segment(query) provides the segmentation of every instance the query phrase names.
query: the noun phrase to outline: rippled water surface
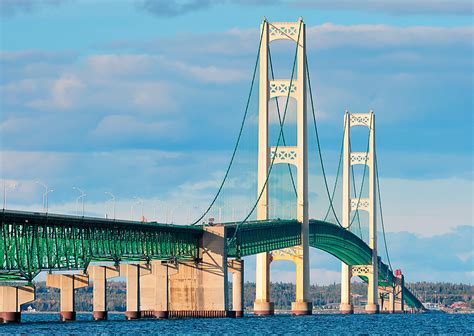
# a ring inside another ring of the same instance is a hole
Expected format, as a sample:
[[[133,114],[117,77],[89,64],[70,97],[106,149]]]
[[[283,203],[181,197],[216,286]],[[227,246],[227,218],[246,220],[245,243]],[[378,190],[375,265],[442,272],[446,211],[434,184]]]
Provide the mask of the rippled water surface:
[[[177,335],[190,334],[207,334],[211,335],[222,334],[315,334],[333,335],[348,334],[370,335],[407,334],[427,335],[432,334],[451,334],[474,335],[474,315],[423,314],[389,315],[316,315],[304,317],[294,317],[282,315],[271,317],[254,317],[250,316],[238,319],[187,319],[165,320],[148,320],[124,321],[123,314],[109,314],[109,321],[93,322],[90,314],[77,314],[78,322],[58,323],[58,314],[23,314],[21,325],[0,325],[0,334],[5,335],[17,334],[28,335],[91,335],[98,334],[102,335],[159,334],[173,334]]]

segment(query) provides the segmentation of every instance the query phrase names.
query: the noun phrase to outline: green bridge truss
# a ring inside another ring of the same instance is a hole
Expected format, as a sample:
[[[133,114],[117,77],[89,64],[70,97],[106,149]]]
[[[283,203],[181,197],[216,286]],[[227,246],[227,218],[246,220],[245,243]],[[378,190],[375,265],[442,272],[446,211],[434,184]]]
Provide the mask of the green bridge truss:
[[[228,223],[228,256],[241,257],[297,245],[301,244],[300,233],[300,223],[295,220],[270,220],[250,222],[241,225],[236,233],[237,223]],[[366,265],[371,263],[372,250],[365,242],[351,232],[335,224],[317,220],[310,220],[310,230],[309,242],[310,246],[327,252],[349,265]],[[379,286],[394,286],[395,277],[386,264],[381,261],[379,256]],[[416,308],[423,308],[422,303],[405,286],[404,295],[407,305]],[[366,281],[365,277],[361,278]]]
[[[1,214],[0,249],[0,281],[30,281],[41,271],[86,269],[90,262],[101,261],[111,261],[117,263],[121,261],[178,260],[194,260],[199,258],[200,241],[203,231],[202,226],[174,225],[71,216],[3,210]],[[228,256],[237,258],[294,246],[301,244],[300,231],[300,223],[295,220],[270,220],[249,222],[241,225],[237,223],[225,223],[228,249]],[[367,244],[354,234],[336,225],[322,221],[311,220],[309,242],[312,247],[326,251],[349,265],[357,265],[370,264],[371,250]],[[379,260],[379,286],[390,286],[394,284],[395,278],[385,263]],[[422,309],[422,304],[408,289],[404,288],[405,299],[409,306]]]
[[[115,262],[160,259],[194,259],[198,257],[199,240],[202,234],[202,229],[195,227],[125,221],[69,216],[53,215],[5,210],[1,212],[0,253],[0,281],[31,280],[41,271],[48,270],[61,270],[84,269],[93,261],[111,261]]]

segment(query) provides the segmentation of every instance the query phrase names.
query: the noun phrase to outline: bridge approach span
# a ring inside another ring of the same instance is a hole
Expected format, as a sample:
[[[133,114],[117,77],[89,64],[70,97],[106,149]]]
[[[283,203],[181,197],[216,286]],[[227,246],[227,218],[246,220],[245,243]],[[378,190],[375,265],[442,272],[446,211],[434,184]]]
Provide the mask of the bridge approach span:
[[[173,225],[73,216],[4,210],[1,214],[0,249],[0,281],[13,281],[22,280],[31,281],[40,271],[67,270],[81,270],[86,269],[90,262],[101,261],[121,262],[126,261],[167,260],[171,259],[186,260],[198,258],[199,241],[202,235],[202,229],[194,226]]]

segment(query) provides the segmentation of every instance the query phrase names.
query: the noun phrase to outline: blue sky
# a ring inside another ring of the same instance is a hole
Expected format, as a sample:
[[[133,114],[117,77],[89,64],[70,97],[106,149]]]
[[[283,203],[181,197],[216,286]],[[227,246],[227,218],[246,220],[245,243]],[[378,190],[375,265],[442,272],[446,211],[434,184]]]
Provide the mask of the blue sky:
[[[280,1],[185,0],[161,1],[0,0],[0,90],[1,174],[7,185],[9,209],[41,210],[41,190],[35,180],[47,182],[54,191],[50,194],[51,212],[74,213],[77,194],[71,187],[78,186],[87,192],[86,212],[101,217],[111,206],[103,192],[109,191],[117,195],[117,216],[128,219],[135,196],[143,198],[146,217],[184,222],[201,212],[216,190],[229,160],[244,108],[258,45],[258,28],[264,14],[270,21],[293,21],[302,15],[307,25],[308,55],[323,149],[330,181],[334,181],[340,144],[343,111],[364,112],[374,108],[377,118],[377,144],[389,246],[394,264],[407,270],[408,281],[428,279],[471,282],[474,270],[473,235],[473,41],[474,35],[472,2],[462,0],[401,0],[360,0],[357,6],[350,0]],[[314,282],[326,283],[338,280],[338,263],[330,256],[313,251]],[[239,191],[232,204],[247,204],[255,196],[254,173],[249,170],[233,177],[228,193]],[[316,218],[325,207],[319,167],[314,164],[312,175],[312,213]],[[250,123],[238,163],[247,168],[255,163],[255,123]],[[292,52],[279,42],[274,48],[277,78],[288,76]],[[282,264],[274,274],[275,279],[292,280],[287,265]],[[251,108],[254,117],[256,102],[253,98]],[[412,258],[404,251],[417,250]],[[223,216],[228,219],[232,216],[229,209]],[[439,257],[443,265],[431,263]]]

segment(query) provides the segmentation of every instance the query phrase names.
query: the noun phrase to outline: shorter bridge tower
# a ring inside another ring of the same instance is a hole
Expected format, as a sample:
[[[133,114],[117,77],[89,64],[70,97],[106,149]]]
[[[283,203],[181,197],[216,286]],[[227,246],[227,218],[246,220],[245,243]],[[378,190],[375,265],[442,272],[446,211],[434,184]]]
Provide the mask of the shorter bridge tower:
[[[348,265],[342,262],[341,271],[341,298],[340,311],[343,313],[353,313],[353,306],[351,300],[351,292],[350,285],[352,276],[362,276],[367,278],[368,284],[367,304],[364,310],[368,313],[379,313],[378,298],[378,265],[377,242],[376,204],[375,155],[375,116],[372,110],[368,113],[350,113],[346,111],[344,116],[343,175],[342,206],[342,225],[348,229],[351,225],[351,212],[359,210],[367,211],[369,215],[369,245],[372,250],[372,257],[369,265]],[[368,198],[362,198],[360,194],[358,198],[351,198],[351,165],[367,165],[369,174],[368,175],[369,189]],[[357,126],[364,126],[369,128],[369,139],[368,152],[351,152],[350,145],[350,132],[351,128]]]

